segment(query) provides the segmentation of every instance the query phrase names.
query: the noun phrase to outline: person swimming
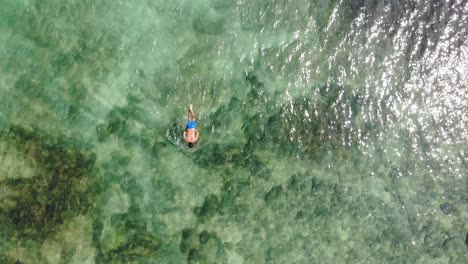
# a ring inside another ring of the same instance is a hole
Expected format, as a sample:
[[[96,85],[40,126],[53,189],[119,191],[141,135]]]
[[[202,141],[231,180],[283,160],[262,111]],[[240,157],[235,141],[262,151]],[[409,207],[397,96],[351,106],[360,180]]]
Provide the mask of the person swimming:
[[[199,134],[198,130],[196,128],[197,124],[195,115],[193,111],[193,106],[194,105],[190,104],[188,112],[188,119],[186,127],[183,135],[185,140],[188,144],[189,148],[193,148],[195,142],[198,140]]]

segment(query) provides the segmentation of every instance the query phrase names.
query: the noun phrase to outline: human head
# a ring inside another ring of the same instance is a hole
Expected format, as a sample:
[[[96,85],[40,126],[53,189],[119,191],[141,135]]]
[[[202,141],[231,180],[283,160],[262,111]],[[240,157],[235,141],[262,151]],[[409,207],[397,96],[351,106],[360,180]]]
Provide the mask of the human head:
[[[193,143],[191,142],[189,142],[188,145],[189,148],[193,148]]]

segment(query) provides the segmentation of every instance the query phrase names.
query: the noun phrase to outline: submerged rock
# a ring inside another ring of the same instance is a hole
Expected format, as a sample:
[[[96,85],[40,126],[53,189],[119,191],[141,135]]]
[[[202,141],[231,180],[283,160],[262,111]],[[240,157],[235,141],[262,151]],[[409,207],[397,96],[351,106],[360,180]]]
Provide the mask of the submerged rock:
[[[440,206],[441,211],[445,214],[448,215],[454,212],[455,209],[454,206],[450,203],[445,202],[447,203],[442,203]]]
[[[259,178],[267,179],[271,176],[271,171],[257,156],[253,155],[247,160],[248,164],[249,170],[252,176],[261,177]]]
[[[256,72],[251,71],[246,74],[245,79],[246,80],[249,82],[253,89],[262,88],[264,85],[265,84],[261,81],[260,80]]]
[[[224,31],[225,18],[222,16],[218,14],[213,10],[210,10],[209,12],[201,14],[195,18],[192,22],[193,27],[196,32],[202,33],[210,35],[219,35],[223,33]]]
[[[201,257],[198,250],[196,249],[191,249],[187,257],[188,264],[189,263],[197,263],[195,262],[199,261],[200,257]]]
[[[210,195],[206,197],[204,202],[202,206],[200,207],[196,207],[194,210],[195,215],[201,219],[202,220],[204,220],[213,216],[216,214],[219,208],[219,204],[218,197],[215,195]]]
[[[124,109],[116,108],[111,111],[108,115],[108,120],[106,123],[98,124],[96,127],[96,131],[98,135],[98,139],[99,141],[103,141],[108,138],[111,134],[116,134],[120,133],[126,128],[127,124],[127,122],[128,114],[126,114]]]
[[[195,228],[185,228],[182,232],[181,236],[181,240],[179,246],[180,252],[185,255],[188,263],[223,263],[222,258],[225,248],[223,243],[217,236],[215,232],[211,232],[204,230],[198,234]]]
[[[266,203],[270,205],[270,206],[274,204],[275,200],[279,197],[282,191],[282,186],[275,186],[277,187],[272,187],[269,192],[265,195],[264,199],[266,202]]]
[[[311,181],[311,192],[314,194],[318,191],[324,187],[325,187],[325,183],[316,177],[314,176]]]
[[[205,231],[205,230],[201,232],[199,236],[199,239],[200,243],[205,244],[207,243],[211,236],[210,235],[207,231]]]
[[[179,246],[179,248],[180,252],[184,253],[184,254],[188,252],[189,250],[195,246],[191,238],[193,232],[192,229],[188,228],[184,228],[182,232],[181,239]]]
[[[303,211],[301,210],[299,210],[296,215],[295,218],[296,220],[300,220],[304,218],[305,216]]]
[[[465,238],[465,244],[468,248],[468,231]]]

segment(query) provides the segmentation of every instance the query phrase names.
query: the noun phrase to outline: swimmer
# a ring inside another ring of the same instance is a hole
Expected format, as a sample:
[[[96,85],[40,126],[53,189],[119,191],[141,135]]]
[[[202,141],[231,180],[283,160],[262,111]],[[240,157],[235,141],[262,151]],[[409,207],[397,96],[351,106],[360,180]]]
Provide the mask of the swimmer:
[[[188,112],[188,121],[183,135],[185,140],[188,144],[189,148],[193,148],[194,143],[198,140],[199,134],[198,129],[197,131],[196,126],[197,124],[195,115],[193,111],[193,107],[191,103]]]

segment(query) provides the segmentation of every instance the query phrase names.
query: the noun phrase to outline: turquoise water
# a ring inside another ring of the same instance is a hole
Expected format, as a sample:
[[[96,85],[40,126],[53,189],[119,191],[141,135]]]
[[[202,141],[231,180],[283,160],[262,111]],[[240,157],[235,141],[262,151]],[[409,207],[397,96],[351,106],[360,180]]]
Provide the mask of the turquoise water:
[[[468,263],[468,2],[463,0],[445,1],[326,1],[284,0],[264,1],[228,0],[118,1],[0,0],[0,263]],[[182,138],[188,105],[193,103],[201,136],[194,149],[187,148]]]

